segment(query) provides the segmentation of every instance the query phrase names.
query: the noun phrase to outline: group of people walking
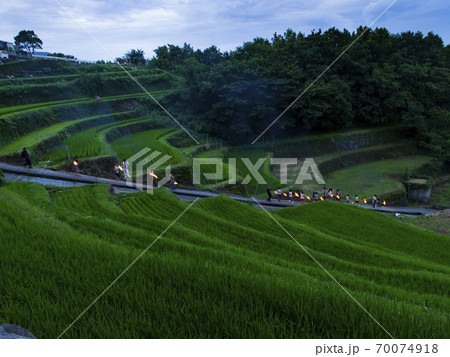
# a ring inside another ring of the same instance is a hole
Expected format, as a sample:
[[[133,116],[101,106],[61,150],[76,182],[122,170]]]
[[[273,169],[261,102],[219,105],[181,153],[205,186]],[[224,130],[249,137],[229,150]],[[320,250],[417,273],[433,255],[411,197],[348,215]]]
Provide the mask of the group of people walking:
[[[123,180],[126,180],[131,178],[130,174],[129,173],[129,164],[126,159],[123,159],[122,163],[119,166],[119,163],[115,163],[113,170],[115,173],[116,177],[116,181],[120,181],[121,177],[121,171],[123,175]]]
[[[129,172],[129,162],[124,158],[120,165],[117,161],[113,166],[113,170],[116,176],[116,181],[131,179],[131,176]],[[24,166],[28,166],[32,170],[32,163],[29,154],[25,146],[21,153],[21,158],[25,161]],[[79,161],[78,157],[75,157],[72,162],[73,170],[76,176],[81,176],[79,165]],[[177,183],[172,172],[169,177],[170,185],[170,190],[175,190]],[[150,175],[153,178],[157,178],[152,169]]]
[[[312,199],[308,196],[305,195],[304,191],[294,192],[291,187],[288,192],[283,192],[279,186],[275,191],[275,194],[279,202],[285,197],[288,198],[290,203],[294,203],[295,198],[297,197],[302,205],[307,201],[331,200],[341,201],[341,192],[338,188],[334,193],[332,188],[323,187],[320,196],[318,191],[314,191],[312,194]],[[131,176],[129,172],[129,162],[125,158],[120,165],[116,162],[114,165],[113,170],[116,176],[116,181],[131,179]],[[21,156],[25,162],[24,166],[28,166],[31,170],[32,166],[30,156],[26,148],[24,146]],[[80,176],[79,162],[77,157],[75,157],[72,164],[75,175]],[[360,205],[358,193],[356,194],[352,202],[348,193],[345,197],[345,202]],[[173,174],[171,173],[169,177],[170,185],[170,190],[175,190],[177,183]],[[372,202],[373,207],[378,207],[379,201],[377,195],[373,195]],[[271,202],[272,196],[272,191],[269,185],[266,190],[268,196],[267,200]],[[152,169],[150,175],[153,178],[157,178]],[[363,203],[367,203],[366,198]]]
[[[306,202],[305,198],[309,201],[330,200],[341,201],[341,192],[338,188],[334,193],[332,187],[328,189],[324,186],[320,195],[318,191],[314,191],[312,194],[312,198],[306,196],[303,190],[296,192],[293,191],[291,187],[288,192],[283,192],[279,186],[275,191],[275,196],[280,203],[284,196],[285,198],[290,200],[288,201],[293,204],[296,196],[299,200],[302,205]],[[349,193],[345,197],[345,202],[360,205],[358,194],[355,195],[354,201],[351,201]],[[379,201],[377,195],[373,195],[372,199],[372,203],[373,207],[378,207]],[[267,195],[267,200],[270,201],[272,200],[272,191],[269,185],[266,189]],[[364,199],[364,203],[368,203],[366,199]]]
[[[127,160],[123,159],[122,163],[120,164],[116,162],[114,165],[113,170],[116,176],[115,180],[120,182],[122,178],[125,182],[127,179],[131,179],[131,176],[129,172],[129,164]],[[177,183],[176,183],[174,175],[171,173],[169,177],[171,191],[175,189]],[[80,176],[80,171],[78,165],[78,158],[75,158],[73,162],[73,168],[76,175]],[[153,178],[157,178],[152,169],[149,175]]]

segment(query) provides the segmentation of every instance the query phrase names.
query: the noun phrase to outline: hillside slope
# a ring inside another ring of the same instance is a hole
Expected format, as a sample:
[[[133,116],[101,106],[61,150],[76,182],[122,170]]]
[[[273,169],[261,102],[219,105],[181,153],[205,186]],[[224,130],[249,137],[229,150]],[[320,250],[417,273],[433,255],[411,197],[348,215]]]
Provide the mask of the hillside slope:
[[[176,337],[269,338],[388,338],[387,334],[263,211],[246,204],[237,203],[226,197],[197,201],[63,336],[69,338],[172,338]],[[13,183],[0,188],[1,237],[0,320],[23,326],[40,338],[54,338],[60,335],[98,295],[189,206],[164,189],[151,195],[144,193],[111,196],[104,185],[48,190],[39,184]],[[337,279],[379,322],[395,338],[444,338],[449,330],[449,241],[447,237],[402,224],[388,217],[361,209],[328,202],[280,210],[274,216],[287,231]]]

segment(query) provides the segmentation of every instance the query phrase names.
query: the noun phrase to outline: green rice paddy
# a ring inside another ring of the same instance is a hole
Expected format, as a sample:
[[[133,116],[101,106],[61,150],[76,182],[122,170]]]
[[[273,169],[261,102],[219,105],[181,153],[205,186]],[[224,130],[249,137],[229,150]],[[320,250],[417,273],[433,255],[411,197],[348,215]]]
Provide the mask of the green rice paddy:
[[[69,338],[388,338],[388,334],[354,302],[263,210],[222,197],[197,201],[62,337]],[[104,185],[48,191],[40,184],[14,183],[0,188],[1,237],[0,321],[24,326],[40,338],[56,338],[83,312],[85,308],[190,205],[163,189],[155,191],[153,195],[142,193],[111,196]],[[271,213],[276,219],[390,334],[396,338],[447,338],[449,329],[449,262],[450,243],[447,237],[404,224],[386,216],[357,207],[328,202],[318,202]]]
[[[163,188],[149,193],[110,194],[106,185],[59,188],[24,182],[14,182],[0,186],[0,322],[21,325],[39,338],[57,338],[126,269],[126,273],[84,314],[63,334],[63,338],[390,338],[447,338],[450,325],[449,273],[450,243],[447,237],[358,207],[329,202],[317,202],[270,212],[279,225],[264,211],[250,204],[238,203],[225,196],[197,201],[191,206]],[[142,93],[102,96],[105,108],[97,108],[94,98],[81,97],[71,98],[68,81],[76,80],[81,74],[0,80],[12,106],[0,108],[1,155],[14,154],[24,147],[37,148],[43,160],[59,165],[76,155],[81,160],[110,156],[129,158],[145,147],[169,156],[171,165],[189,173],[194,158],[224,158],[224,181],[228,176],[228,158],[237,158],[238,182],[250,173],[240,158],[249,158],[253,164],[260,158],[267,158],[259,171],[273,189],[280,184],[268,158],[296,154],[309,148],[325,161],[340,158],[333,141],[336,136],[341,144],[354,135],[367,140],[367,146],[356,149],[363,154],[378,148],[385,150],[396,143],[396,133],[386,128],[321,134],[263,143],[256,147],[247,146],[202,151],[203,147],[175,148],[167,143],[166,138],[180,132],[177,128],[161,128],[151,109],[134,112],[128,100],[148,96]],[[412,154],[408,157],[361,164],[333,172],[325,178],[327,185],[346,193],[364,195],[394,191],[400,187],[399,175],[427,162],[429,158]],[[59,84],[67,90],[56,99],[41,93],[41,89],[59,90]],[[252,183],[246,188],[249,195],[265,192],[265,186]],[[225,182],[205,181],[201,188],[210,188]],[[202,173],[215,172],[215,165],[202,165]],[[320,188],[305,182],[300,188],[311,191]],[[373,320],[347,293],[353,296],[377,321]],[[447,202],[448,190],[442,188],[442,202]],[[148,251],[130,268],[131,263],[148,247]],[[420,225],[429,229],[431,220],[421,220]],[[155,90],[152,95],[166,94],[167,90]],[[343,286],[337,285],[324,268]],[[123,88],[117,85],[111,95]]]

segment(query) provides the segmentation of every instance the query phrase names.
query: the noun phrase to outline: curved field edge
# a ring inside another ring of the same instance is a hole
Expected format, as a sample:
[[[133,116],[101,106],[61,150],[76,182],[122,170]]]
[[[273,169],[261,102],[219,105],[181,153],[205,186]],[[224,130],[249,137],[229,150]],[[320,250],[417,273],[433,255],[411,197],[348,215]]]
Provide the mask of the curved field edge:
[[[129,119],[111,122],[81,131],[68,138],[64,139],[61,145],[46,153],[47,157],[53,162],[58,163],[64,160],[68,149],[72,156],[77,157],[81,160],[90,159],[112,155],[114,155],[114,151],[106,137],[109,132],[122,128],[130,127],[136,125],[147,123],[151,123],[152,119],[148,117],[135,117]]]
[[[11,143],[0,149],[0,155],[5,155],[11,153],[20,151],[24,147],[30,148],[58,135],[74,126],[75,124],[79,124],[84,122],[91,121],[101,118],[113,117],[122,114],[129,113],[127,112],[122,112],[120,113],[115,113],[107,115],[99,115],[61,122],[30,133],[21,137],[15,141]]]
[[[4,108],[0,108],[0,120],[7,119],[10,115],[15,114],[21,114],[25,112],[35,111],[37,110],[46,108],[46,109],[58,107],[70,104],[77,104],[91,102],[96,102],[96,99],[90,98],[82,97],[84,98],[78,98],[65,100],[40,103],[29,104],[23,105]],[[114,96],[104,97],[102,98],[102,102],[107,102],[122,99],[136,98],[149,96],[147,93],[135,93],[133,94],[127,94]],[[172,91],[170,90],[160,90],[156,91],[150,92],[151,95],[157,95],[169,93]]]

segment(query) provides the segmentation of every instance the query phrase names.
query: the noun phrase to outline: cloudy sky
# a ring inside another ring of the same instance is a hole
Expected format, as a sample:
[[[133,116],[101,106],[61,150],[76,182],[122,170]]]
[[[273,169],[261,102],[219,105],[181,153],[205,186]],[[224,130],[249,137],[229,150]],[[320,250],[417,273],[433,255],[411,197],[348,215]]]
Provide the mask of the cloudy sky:
[[[133,48],[142,48],[150,59],[153,55],[153,50],[161,45],[190,43],[193,47],[203,49],[213,44],[223,51],[232,50],[246,41],[250,41],[257,36],[270,39],[275,32],[283,34],[288,27],[306,34],[314,29],[334,27],[353,31],[360,25],[369,25],[395,0],[319,0],[313,1],[291,0],[131,0],[10,0],[3,2],[0,8],[0,40],[13,42],[13,38],[21,29],[34,30],[44,43],[44,51],[70,54],[82,59],[95,60],[99,59],[110,60]],[[450,2],[446,0],[398,0],[372,27],[385,27],[392,33],[407,31],[420,31],[425,34],[431,31],[440,35],[447,45],[450,41],[450,28],[448,20],[450,12]],[[76,22],[59,6],[61,5],[78,21]],[[79,25],[83,26],[93,38],[87,34]],[[105,52],[94,39],[104,46]]]

